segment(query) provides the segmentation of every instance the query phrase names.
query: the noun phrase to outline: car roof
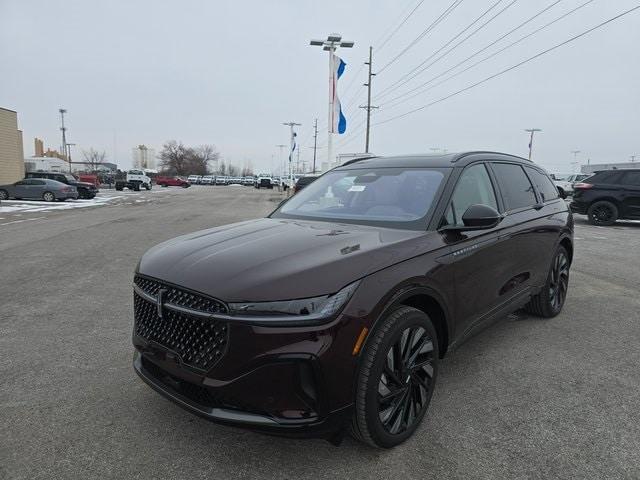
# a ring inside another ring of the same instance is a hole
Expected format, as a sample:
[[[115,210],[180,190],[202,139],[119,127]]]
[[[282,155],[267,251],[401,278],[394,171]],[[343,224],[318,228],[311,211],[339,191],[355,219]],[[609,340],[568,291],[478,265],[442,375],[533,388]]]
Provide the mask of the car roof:
[[[524,158],[504,153],[487,151],[467,151],[463,152],[442,154],[417,154],[382,157],[365,157],[348,161],[335,169],[352,169],[365,167],[372,168],[401,167],[434,167],[438,168],[449,167],[463,167],[474,161],[481,160],[502,160],[513,161],[529,165],[534,165],[532,162]]]

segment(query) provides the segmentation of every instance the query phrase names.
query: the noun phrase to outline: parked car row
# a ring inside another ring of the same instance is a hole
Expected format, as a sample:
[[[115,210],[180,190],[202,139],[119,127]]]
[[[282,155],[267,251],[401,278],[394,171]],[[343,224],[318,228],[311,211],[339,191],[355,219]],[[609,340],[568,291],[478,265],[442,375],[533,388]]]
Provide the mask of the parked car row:
[[[574,190],[574,184],[583,180],[590,176],[587,174],[573,174],[569,175],[559,174],[552,174],[551,176],[553,180],[561,195],[572,195]]]
[[[43,200],[48,202],[59,201],[65,201],[68,199],[91,199],[95,197],[99,190],[94,183],[80,181],[70,173],[52,172],[27,172],[24,179],[12,184],[4,185],[0,185],[0,200],[15,199],[20,200],[24,199]]]

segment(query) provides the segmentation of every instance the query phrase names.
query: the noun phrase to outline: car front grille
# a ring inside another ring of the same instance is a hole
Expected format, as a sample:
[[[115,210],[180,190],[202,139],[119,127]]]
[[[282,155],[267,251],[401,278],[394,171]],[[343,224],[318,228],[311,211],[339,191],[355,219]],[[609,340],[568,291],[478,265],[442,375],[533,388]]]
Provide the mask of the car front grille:
[[[166,307],[162,308],[162,317],[159,316],[157,302],[152,302],[134,291],[134,304],[135,334],[145,339],[156,343],[178,355],[183,364],[198,370],[206,371],[213,367],[224,355],[228,345],[229,335],[227,322],[212,319],[173,310]],[[160,289],[164,289],[163,304],[170,303],[185,308],[205,313],[227,313],[227,308],[221,302],[180,289],[149,278],[137,276],[133,282],[148,296],[156,297]]]

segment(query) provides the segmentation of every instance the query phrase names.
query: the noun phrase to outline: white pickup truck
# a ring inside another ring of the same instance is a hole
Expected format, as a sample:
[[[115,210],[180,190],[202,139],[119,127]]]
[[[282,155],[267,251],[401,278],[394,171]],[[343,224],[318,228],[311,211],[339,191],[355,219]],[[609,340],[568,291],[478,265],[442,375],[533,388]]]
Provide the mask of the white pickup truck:
[[[152,186],[151,182],[151,178],[146,175],[144,171],[134,169],[126,172],[126,176],[122,178],[116,178],[115,186],[116,190],[121,191],[125,188],[128,188],[135,191],[140,191],[141,187],[151,191]]]
[[[563,192],[567,195],[573,195],[573,184],[577,183],[590,176],[591,175],[585,174],[573,174],[567,175],[559,174],[555,174],[551,176],[554,182],[554,183],[560,192],[563,193]]]

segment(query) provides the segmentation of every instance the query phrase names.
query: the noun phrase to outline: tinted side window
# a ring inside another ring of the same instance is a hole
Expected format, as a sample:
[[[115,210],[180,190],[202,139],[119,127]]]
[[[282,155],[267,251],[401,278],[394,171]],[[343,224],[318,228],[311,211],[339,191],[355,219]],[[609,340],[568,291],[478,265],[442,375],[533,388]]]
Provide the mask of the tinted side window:
[[[542,196],[542,201],[544,202],[559,198],[558,191],[556,187],[550,179],[543,173],[533,168],[527,167],[526,166],[526,170],[530,178],[535,185]]]
[[[595,183],[616,184],[620,183],[623,172],[615,171],[603,171],[597,173],[589,178],[590,183]]]
[[[447,210],[443,223],[447,225],[463,225],[462,216],[469,206],[476,204],[482,204],[490,206],[497,210],[497,205],[495,193],[489,176],[486,168],[484,164],[477,164],[465,169],[458,181],[453,194],[450,206]]]
[[[501,191],[503,195],[507,210],[513,210],[525,207],[533,206],[537,203],[533,187],[521,166],[516,164],[502,163],[494,163],[492,164],[499,182]]]
[[[627,185],[637,186],[640,187],[640,171],[635,171],[633,172],[626,172],[623,177],[622,180],[622,184]]]
[[[65,176],[63,175],[56,175],[53,179],[60,182],[65,183],[67,183],[67,180]]]

